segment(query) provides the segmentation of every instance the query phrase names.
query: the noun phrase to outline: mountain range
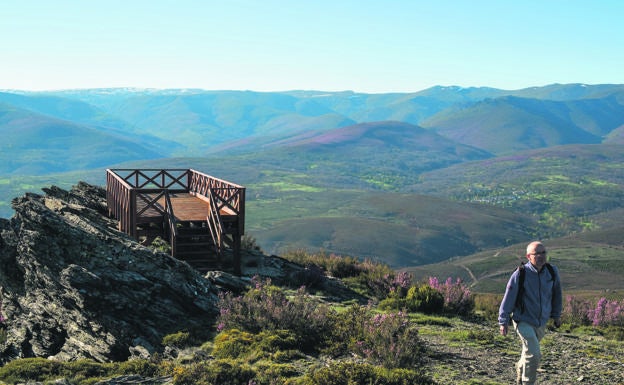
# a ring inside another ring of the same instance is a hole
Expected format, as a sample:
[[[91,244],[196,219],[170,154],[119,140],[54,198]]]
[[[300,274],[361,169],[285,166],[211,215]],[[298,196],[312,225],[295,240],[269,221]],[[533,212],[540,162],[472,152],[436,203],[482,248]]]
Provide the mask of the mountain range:
[[[66,187],[80,180],[103,185],[105,167],[193,168],[247,187],[247,230],[265,250],[276,253],[293,247],[379,259],[399,268],[427,264],[521,243],[534,237],[553,238],[617,227],[623,224],[624,85],[555,84],[510,91],[484,87],[465,88],[440,86],[413,93],[368,94],[353,92],[296,91],[280,92],[124,89],[66,90],[42,92],[0,91],[0,193],[0,216],[10,216],[10,200],[21,193],[51,183]]]

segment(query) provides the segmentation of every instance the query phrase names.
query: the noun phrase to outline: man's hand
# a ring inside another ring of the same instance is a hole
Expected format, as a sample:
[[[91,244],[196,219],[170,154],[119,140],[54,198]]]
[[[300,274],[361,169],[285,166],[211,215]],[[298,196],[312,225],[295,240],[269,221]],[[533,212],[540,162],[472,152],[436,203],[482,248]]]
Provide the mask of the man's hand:
[[[506,336],[508,332],[508,325],[500,325],[500,333],[502,336]]]
[[[561,326],[561,322],[560,318],[556,318],[555,320],[554,318],[554,324],[555,328],[559,328]]]

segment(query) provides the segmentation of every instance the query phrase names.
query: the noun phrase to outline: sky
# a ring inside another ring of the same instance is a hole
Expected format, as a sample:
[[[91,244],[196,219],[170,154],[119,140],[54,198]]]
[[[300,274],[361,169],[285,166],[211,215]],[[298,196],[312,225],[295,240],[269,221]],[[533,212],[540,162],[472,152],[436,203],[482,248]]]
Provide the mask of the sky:
[[[53,0],[0,0],[0,90],[46,90],[125,87],[142,88],[197,88],[211,90],[285,91],[290,90],[354,91],[367,93],[416,92],[433,86],[492,87],[510,90],[556,83],[624,84],[624,0],[427,0]]]

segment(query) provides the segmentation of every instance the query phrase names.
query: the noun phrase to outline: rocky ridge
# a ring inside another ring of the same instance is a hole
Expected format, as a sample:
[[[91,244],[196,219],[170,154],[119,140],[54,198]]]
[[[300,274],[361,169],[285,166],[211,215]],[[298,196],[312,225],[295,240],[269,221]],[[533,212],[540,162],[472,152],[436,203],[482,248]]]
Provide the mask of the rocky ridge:
[[[223,272],[211,272],[204,276],[185,263],[141,245],[117,229],[117,222],[107,216],[105,189],[81,182],[68,191],[53,186],[43,190],[43,195],[30,193],[11,201],[16,214],[10,219],[0,218],[0,308],[5,320],[1,326],[6,334],[6,341],[0,341],[0,365],[16,358],[33,357],[46,357],[60,360],[93,359],[101,362],[125,360],[134,356],[146,357],[160,350],[163,336],[183,330],[191,331],[200,335],[211,331],[218,312],[217,305],[219,291],[246,289],[255,274],[280,282],[292,280],[306,270],[279,257],[247,252],[243,256],[243,274],[239,277]],[[325,279],[325,284],[332,287],[332,292],[350,295],[339,282]]]

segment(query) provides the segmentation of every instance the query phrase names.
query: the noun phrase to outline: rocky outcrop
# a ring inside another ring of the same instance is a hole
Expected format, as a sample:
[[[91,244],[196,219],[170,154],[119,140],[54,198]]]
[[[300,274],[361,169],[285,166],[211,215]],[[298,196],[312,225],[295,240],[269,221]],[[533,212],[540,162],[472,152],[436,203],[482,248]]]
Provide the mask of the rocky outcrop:
[[[117,221],[108,217],[104,189],[81,182],[69,191],[54,187],[43,189],[45,195],[29,194],[13,200],[14,216],[9,220],[0,218],[0,312],[6,319],[0,326],[3,330],[0,341],[0,364],[16,358],[29,357],[48,357],[61,360],[87,358],[99,361],[122,361],[133,356],[144,357],[162,349],[161,342],[165,335],[183,330],[192,332],[197,336],[212,331],[218,311],[217,304],[219,291],[239,292],[248,288],[254,275],[269,279],[276,285],[313,286],[332,300],[355,299],[366,301],[343,286],[341,281],[323,276],[318,269],[303,267],[276,256],[267,256],[257,251],[242,251],[242,277],[219,271],[210,272],[204,276],[185,263],[141,245],[117,229]]]
[[[158,351],[163,335],[182,330],[209,330],[217,314],[218,289],[212,282],[184,263],[142,246],[116,229],[116,222],[106,217],[105,190],[81,182],[69,192],[58,188],[44,189],[45,195],[28,194],[12,201],[15,216],[9,220],[0,218],[0,286],[6,341],[0,345],[1,360],[5,362],[16,357],[50,357],[63,360],[88,358],[100,361],[126,360],[134,349]]]

